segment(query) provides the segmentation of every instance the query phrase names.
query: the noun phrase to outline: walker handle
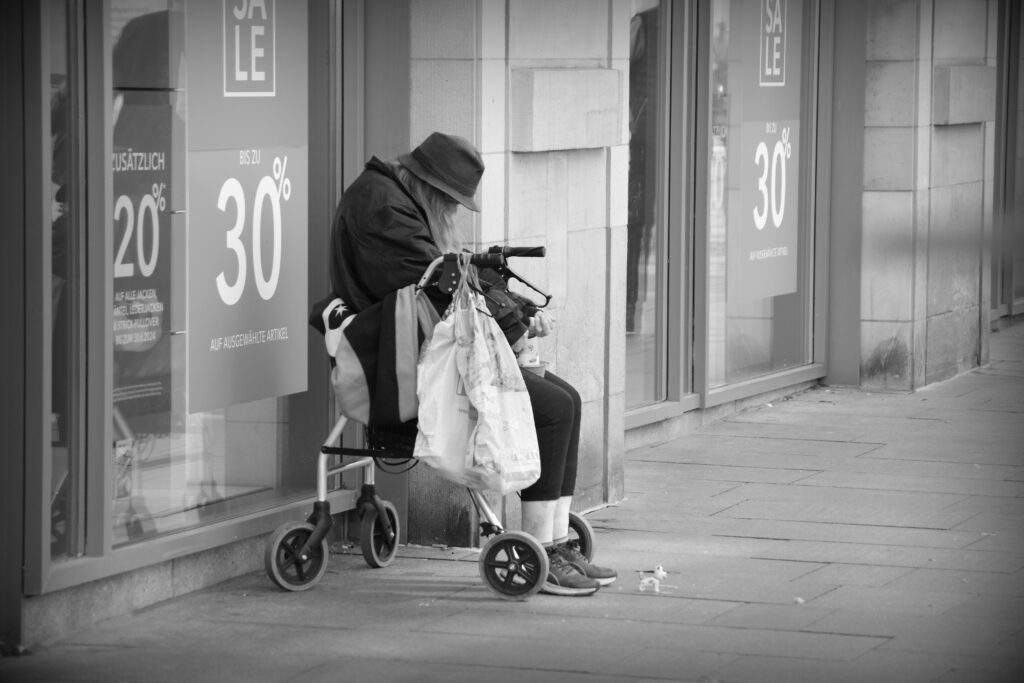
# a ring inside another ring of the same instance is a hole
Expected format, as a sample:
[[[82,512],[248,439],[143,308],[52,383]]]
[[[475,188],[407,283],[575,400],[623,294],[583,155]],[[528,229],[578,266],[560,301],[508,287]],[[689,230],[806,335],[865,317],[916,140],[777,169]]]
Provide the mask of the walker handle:
[[[512,257],[544,257],[546,254],[546,247],[542,246],[525,247],[493,246],[489,249],[489,253],[501,253],[505,258]]]
[[[542,246],[526,247],[515,247],[495,245],[489,248],[487,253],[476,253],[471,256],[470,264],[480,267],[496,269],[506,268],[506,259],[510,257],[544,257],[546,253],[546,247]]]

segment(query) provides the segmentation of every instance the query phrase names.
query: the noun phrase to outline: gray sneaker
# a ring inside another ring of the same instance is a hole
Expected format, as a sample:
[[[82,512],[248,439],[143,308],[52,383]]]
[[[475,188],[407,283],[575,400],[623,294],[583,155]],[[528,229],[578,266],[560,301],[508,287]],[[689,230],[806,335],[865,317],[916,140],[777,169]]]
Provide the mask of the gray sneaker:
[[[580,550],[578,540],[571,540],[556,546],[558,554],[582,575],[596,581],[599,585],[604,586],[611,584],[616,580],[617,576],[616,570],[595,565],[589,562]]]
[[[582,575],[576,568],[569,564],[558,550],[558,546],[554,546],[548,549],[549,569],[547,579],[542,587],[541,591],[549,594],[571,596],[581,596],[593,594],[600,588],[600,584],[595,580]]]

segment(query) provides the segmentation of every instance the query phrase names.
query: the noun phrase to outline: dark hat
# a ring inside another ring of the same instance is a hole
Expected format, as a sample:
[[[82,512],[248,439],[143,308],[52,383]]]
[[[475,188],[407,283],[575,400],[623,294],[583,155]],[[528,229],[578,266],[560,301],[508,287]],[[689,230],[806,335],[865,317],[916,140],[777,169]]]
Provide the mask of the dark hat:
[[[475,193],[484,169],[484,165],[479,153],[470,142],[463,138],[438,132],[434,132],[410,153],[399,156],[397,160],[422,180],[447,194],[469,209],[479,212],[480,208],[474,198]]]

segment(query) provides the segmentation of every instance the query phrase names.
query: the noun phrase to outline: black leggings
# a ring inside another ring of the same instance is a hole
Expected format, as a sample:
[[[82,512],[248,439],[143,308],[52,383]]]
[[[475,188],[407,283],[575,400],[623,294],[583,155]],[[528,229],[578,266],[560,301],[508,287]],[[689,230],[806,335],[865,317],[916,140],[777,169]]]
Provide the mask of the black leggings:
[[[523,376],[530,399],[537,433],[541,463],[541,472],[539,480],[521,492],[521,501],[547,501],[573,495],[576,479],[582,403],[578,392],[569,383],[549,372],[543,377],[524,369]]]

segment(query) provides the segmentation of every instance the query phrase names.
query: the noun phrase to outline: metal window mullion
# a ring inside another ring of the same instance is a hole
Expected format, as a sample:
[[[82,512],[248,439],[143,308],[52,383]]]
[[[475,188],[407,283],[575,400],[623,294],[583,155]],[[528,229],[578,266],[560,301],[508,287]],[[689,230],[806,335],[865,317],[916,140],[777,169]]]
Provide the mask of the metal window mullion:
[[[834,54],[834,0],[820,0],[815,15],[814,53],[816,113],[815,132],[816,147],[813,159],[815,184],[813,208],[809,215],[813,217],[813,272],[810,282],[813,287],[810,297],[810,327],[813,336],[811,342],[811,362],[827,364],[828,333],[828,265],[830,224],[828,218],[831,212],[831,152],[829,142],[832,138],[832,81]]]
[[[88,272],[85,262],[86,227],[85,194],[86,183],[84,130],[79,126],[84,110],[84,15],[83,0],[67,0],[68,99],[70,118],[67,145],[69,152],[68,215],[68,279],[70,290],[65,292],[74,297],[68,308],[69,322],[65,353],[68,354],[68,375],[67,428],[68,462],[69,502],[67,520],[68,554],[73,557],[85,551],[85,503],[88,498],[85,483],[85,422],[83,418],[87,401],[84,392],[83,372],[86,365],[86,345],[79,342],[84,338],[84,321],[82,311],[86,310],[85,277]]]
[[[1024,273],[1015,273],[1014,258],[1017,250],[1024,249],[1024,241],[1020,221],[1015,219],[1020,208],[1016,206],[1016,179],[1019,142],[1017,136],[1021,94],[1018,90],[1022,33],[1024,33],[1024,21],[1020,4],[1006,0],[1000,6],[1000,78],[997,85],[997,91],[1002,99],[997,115],[1003,122],[996,127],[996,174],[1003,177],[996,183],[994,201],[994,216],[998,223],[998,240],[1002,247],[999,256],[1001,296],[997,302],[993,296],[992,306],[999,304],[1010,318],[1021,311],[1021,307],[1016,294],[1016,283],[1024,277]]]
[[[667,400],[677,401],[692,391],[693,313],[692,281],[693,267],[693,223],[691,219],[695,198],[693,183],[689,181],[695,174],[691,160],[696,156],[697,140],[694,135],[693,66],[692,54],[695,43],[695,3],[687,2],[671,11],[668,21],[671,31],[668,39],[670,72],[668,82],[670,122],[669,129],[668,188],[667,225],[669,229],[669,289],[671,306],[669,320],[669,382]]]
[[[695,44],[692,51],[696,56],[696,69],[694,119],[695,141],[692,191],[694,199],[693,210],[693,284],[692,301],[693,311],[692,336],[693,391],[699,394],[702,409],[707,405],[709,389],[709,375],[708,371],[710,315],[709,296],[709,225],[708,192],[709,151],[711,107],[710,89],[711,63],[712,0],[700,0],[695,11]]]
[[[669,249],[674,249],[670,208],[672,194],[670,183],[672,176],[670,167],[672,139],[672,64],[673,46],[671,42],[673,9],[671,3],[659,2],[659,32],[658,77],[659,103],[656,139],[667,143],[658,145],[656,165],[657,171],[658,202],[655,208],[657,219],[657,282],[656,295],[658,299],[655,330],[656,372],[655,401],[673,400],[678,394],[679,373],[678,362],[679,337],[676,323],[677,319],[676,291],[673,287],[676,277],[671,271],[677,258]]]
[[[25,377],[24,472],[25,510],[24,523],[25,567],[23,591],[30,595],[39,593],[49,567],[49,494],[52,466],[50,457],[49,420],[52,407],[51,393],[50,338],[52,331],[50,290],[52,241],[49,225],[50,146],[49,85],[49,46],[48,5],[44,3],[24,3],[22,34],[24,38],[24,55],[25,223]]]
[[[87,3],[84,14],[85,38],[84,51],[86,177],[92,181],[85,184],[86,223],[84,248],[86,256],[84,344],[86,355],[83,416],[85,464],[84,485],[87,492],[85,504],[85,554],[93,556],[108,556],[112,548],[112,463],[109,454],[113,440],[111,399],[113,386],[112,319],[113,283],[112,275],[113,233],[112,169],[109,162],[112,152],[111,100],[112,74],[110,19],[110,0],[99,3]]]

